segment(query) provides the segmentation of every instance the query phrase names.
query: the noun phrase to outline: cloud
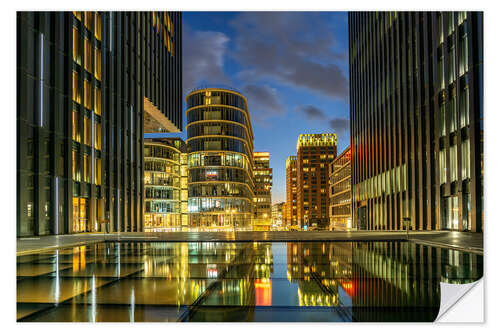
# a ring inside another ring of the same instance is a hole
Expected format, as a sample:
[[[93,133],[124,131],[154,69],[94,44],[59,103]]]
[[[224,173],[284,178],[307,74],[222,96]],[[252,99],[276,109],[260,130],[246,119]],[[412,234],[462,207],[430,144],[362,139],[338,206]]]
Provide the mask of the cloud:
[[[308,119],[325,119],[326,117],[325,112],[322,110],[312,105],[307,105],[303,106],[300,106],[296,108],[296,112],[297,111],[304,113]]]
[[[184,94],[201,83],[210,84],[229,84],[230,81],[224,72],[224,57],[227,51],[227,45],[229,41],[229,37],[225,34],[221,32],[211,31],[196,31],[191,29],[187,24],[183,24],[183,88]]]
[[[272,79],[296,88],[306,88],[317,93],[336,99],[347,100],[348,92],[348,81],[339,64],[347,61],[346,51],[337,52],[335,48],[337,43],[333,30],[329,25],[331,17],[322,13],[276,12],[246,12],[237,16],[230,24],[236,30],[235,45],[235,50],[229,54],[244,67],[239,76],[240,79],[257,81],[263,79]]]
[[[251,116],[258,121],[263,120],[271,116],[285,113],[285,108],[281,102],[276,90],[276,89],[267,85],[259,84],[260,85],[252,84],[248,84],[243,87],[242,92],[247,99]]]
[[[329,123],[332,129],[334,129],[336,133],[341,134],[339,133],[347,132],[350,128],[350,124],[349,119],[345,118],[334,118],[329,120]]]

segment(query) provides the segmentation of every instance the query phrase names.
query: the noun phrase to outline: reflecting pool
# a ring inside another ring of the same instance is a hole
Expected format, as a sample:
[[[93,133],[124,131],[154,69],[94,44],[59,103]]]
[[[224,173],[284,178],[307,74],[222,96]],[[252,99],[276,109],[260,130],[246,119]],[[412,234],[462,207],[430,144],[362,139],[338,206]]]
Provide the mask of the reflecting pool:
[[[469,283],[483,277],[483,256],[449,249],[431,247],[408,242],[201,242],[180,243],[152,242],[117,243],[94,244],[17,257],[17,320],[43,322],[134,322],[191,321],[323,322],[354,321],[433,321],[439,312],[440,296],[439,282],[456,283]]]

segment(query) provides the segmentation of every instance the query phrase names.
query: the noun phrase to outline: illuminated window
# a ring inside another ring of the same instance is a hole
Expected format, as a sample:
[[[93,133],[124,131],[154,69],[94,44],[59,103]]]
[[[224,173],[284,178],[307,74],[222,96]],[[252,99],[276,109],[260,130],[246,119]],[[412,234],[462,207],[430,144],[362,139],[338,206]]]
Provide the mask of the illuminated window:
[[[95,176],[95,184],[97,185],[101,185],[101,159],[97,158],[95,160],[95,168],[94,172]]]
[[[94,13],[92,12],[85,12],[85,27],[90,30],[92,30],[93,26]]]
[[[444,89],[444,84],[445,86],[444,79],[444,66],[443,51],[441,46],[438,51],[439,55],[437,73],[438,71],[438,82],[440,90]]]
[[[95,65],[94,74],[96,78],[96,79],[101,80],[101,60],[102,62],[101,55],[101,50],[96,48],[95,49],[95,59],[94,63]]]
[[[73,60],[77,63],[81,65],[81,55],[80,38],[78,29],[75,27],[73,27]]]
[[[97,115],[101,115],[101,91],[99,88],[95,87],[94,90],[94,111]]]
[[[74,151],[72,152],[73,164],[73,180],[78,181],[82,180],[80,179],[81,175],[80,160],[78,152]]]
[[[92,109],[92,87],[90,82],[86,80],[84,80],[84,106],[88,109]]]
[[[449,12],[448,15],[448,35],[451,35],[455,29],[454,18],[454,14],[453,12]]]
[[[101,150],[101,124],[97,122],[95,122],[95,127],[94,131],[95,137],[94,139],[95,149],[100,150]]]
[[[461,127],[465,127],[469,125],[469,92],[468,87],[465,87],[462,91],[460,95],[460,107],[459,105],[460,113],[460,123]]]
[[[437,18],[438,32],[439,42],[440,44],[443,43],[444,39],[443,28],[443,15],[440,13],[439,12]]]
[[[92,47],[91,42],[87,39],[85,37],[84,42],[84,47],[85,55],[84,53],[85,60],[84,58],[85,65],[86,66],[84,66],[87,71],[91,73],[93,72],[92,59]]]
[[[81,103],[81,94],[80,81],[77,72],[73,71],[73,101],[74,101],[79,104]]]
[[[460,51],[459,56],[459,74],[462,75],[466,72],[468,71],[468,42],[467,31],[467,27],[464,23],[463,29],[463,33],[460,39],[459,40]]]
[[[445,150],[441,150],[439,153],[440,171],[440,184],[444,184],[446,181],[447,164],[446,163],[446,154]]]
[[[467,12],[458,12],[458,25],[460,25],[465,19],[466,21]]]
[[[89,183],[90,183],[90,176],[91,166],[90,161],[91,163],[91,157],[89,157],[89,155],[84,154],[83,158],[84,168],[84,176],[83,181]]]
[[[439,107],[439,124],[440,132],[439,130],[440,136],[445,136],[446,134],[446,122],[445,124],[446,118],[446,110],[445,103],[441,103]]]
[[[458,175],[457,164],[458,163],[457,158],[457,145],[455,144],[450,147],[450,177],[452,182],[457,180],[458,179]]]
[[[85,117],[84,118],[84,144],[90,146],[92,145],[91,130],[91,121],[89,118]]]
[[[448,83],[451,84],[456,78],[456,58],[455,60],[456,53],[455,46],[456,45],[452,44],[449,51],[448,55],[449,73],[448,71],[449,76],[448,79]]]
[[[469,139],[465,139],[467,140],[462,141],[461,154],[462,152],[462,179],[465,179],[470,178],[470,143]]]
[[[79,113],[75,111],[73,111],[72,114],[72,139],[77,142],[81,142],[80,126],[79,117]]]
[[[97,12],[95,14],[95,27],[94,34],[96,39],[101,40],[101,14]]]
[[[449,102],[449,106],[450,126],[450,132],[454,132],[456,130],[457,124],[456,106],[455,103],[456,99],[454,95]]]

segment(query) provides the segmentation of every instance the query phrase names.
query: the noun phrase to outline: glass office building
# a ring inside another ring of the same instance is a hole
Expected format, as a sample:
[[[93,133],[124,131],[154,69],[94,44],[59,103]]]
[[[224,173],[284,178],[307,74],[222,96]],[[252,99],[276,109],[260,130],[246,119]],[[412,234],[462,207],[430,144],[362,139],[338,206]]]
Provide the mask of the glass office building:
[[[186,98],[187,106],[186,114],[187,118],[188,170],[188,210],[190,221],[190,227],[200,230],[251,230],[252,226],[253,210],[254,185],[253,134],[247,102],[244,96],[233,90],[214,88],[193,90]]]
[[[352,159],[353,222],[358,229],[371,230],[403,230],[403,218],[409,217],[412,230],[453,230],[482,231],[483,227],[483,18],[482,12],[353,12],[349,14],[350,116]]]
[[[293,228],[297,228],[297,156],[289,156],[286,161],[286,195],[284,223],[287,229]]]
[[[109,231],[143,231],[144,176],[143,139],[145,130],[178,131],[182,128],[181,69],[181,13],[175,12],[17,12],[17,236],[25,236],[78,233],[103,230],[104,222]]]
[[[330,230],[339,231],[352,230],[351,192],[351,150],[349,146],[329,165],[330,171],[330,194]]]
[[[272,168],[270,168],[270,152],[254,152],[253,156],[254,160],[254,165],[255,195],[253,199],[254,201],[254,219],[253,226],[255,231],[270,231],[272,224],[272,204],[271,198],[272,176]]]
[[[144,226],[144,231],[160,232],[169,231],[181,231],[183,227],[187,229],[187,167],[186,144],[179,138],[159,138],[157,139],[145,139],[144,150],[144,177],[145,199]]]

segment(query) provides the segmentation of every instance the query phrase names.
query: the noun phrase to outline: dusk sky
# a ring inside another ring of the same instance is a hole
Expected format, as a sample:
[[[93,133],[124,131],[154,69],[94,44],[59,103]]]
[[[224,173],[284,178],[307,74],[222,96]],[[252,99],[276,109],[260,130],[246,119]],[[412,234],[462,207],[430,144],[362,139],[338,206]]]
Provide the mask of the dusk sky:
[[[298,135],[304,133],[337,133],[339,154],[349,145],[348,64],[348,28],[346,12],[183,12],[183,82],[184,96],[192,89],[199,86],[222,85],[236,88],[247,98],[255,138],[254,143],[255,151],[270,151],[273,171],[272,203],[285,201],[286,193],[285,161],[289,155],[295,155]],[[180,137],[186,139],[185,127]],[[179,136],[179,133],[165,136]],[[184,116],[183,125],[187,124]]]

